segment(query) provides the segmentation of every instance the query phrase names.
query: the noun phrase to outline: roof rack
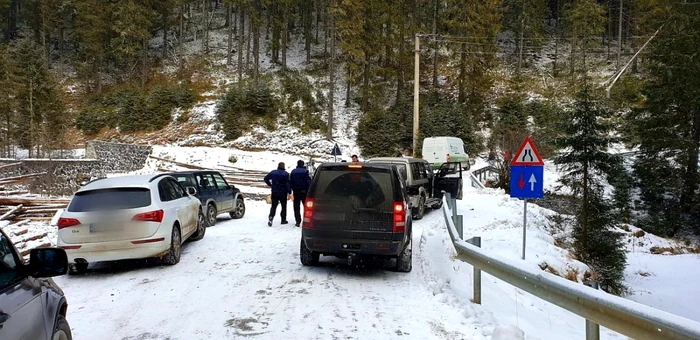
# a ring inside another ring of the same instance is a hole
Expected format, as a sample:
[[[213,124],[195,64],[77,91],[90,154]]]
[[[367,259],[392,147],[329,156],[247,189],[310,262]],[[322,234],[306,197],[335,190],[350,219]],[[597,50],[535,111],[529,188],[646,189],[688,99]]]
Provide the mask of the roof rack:
[[[170,175],[170,173],[160,173],[162,174],[158,174],[152,177],[149,181],[149,183],[153,182],[155,180],[160,177],[168,175]]]

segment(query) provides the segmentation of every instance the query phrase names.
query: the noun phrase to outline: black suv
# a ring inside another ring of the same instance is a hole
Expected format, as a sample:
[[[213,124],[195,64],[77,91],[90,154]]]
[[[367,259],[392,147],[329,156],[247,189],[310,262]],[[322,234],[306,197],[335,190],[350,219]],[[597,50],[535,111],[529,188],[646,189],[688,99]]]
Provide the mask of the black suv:
[[[349,264],[357,262],[363,257],[386,258],[396,258],[396,270],[402,272],[410,272],[412,268],[411,240],[412,234],[412,220],[410,203],[405,192],[403,181],[395,165],[366,163],[324,163],[317,169],[307,196],[304,210],[300,248],[301,263],[306,266],[318,264],[320,255],[331,255],[341,258],[347,258]]]
[[[240,190],[233,185],[228,184],[221,174],[216,171],[183,171],[170,174],[184,187],[193,187],[197,193],[194,195],[200,199],[202,210],[209,222],[209,226],[213,226],[216,222],[217,215],[223,213],[229,213],[230,217],[234,219],[239,219],[243,217],[245,213],[245,205],[244,198]]]
[[[26,265],[19,253],[6,235],[0,229],[0,339],[7,340],[32,339],[41,340],[50,340],[54,339],[67,340],[72,339],[71,330],[66,320],[67,304],[63,291],[49,278],[67,273],[68,262],[65,250],[54,248],[33,249],[30,254],[30,262]]]

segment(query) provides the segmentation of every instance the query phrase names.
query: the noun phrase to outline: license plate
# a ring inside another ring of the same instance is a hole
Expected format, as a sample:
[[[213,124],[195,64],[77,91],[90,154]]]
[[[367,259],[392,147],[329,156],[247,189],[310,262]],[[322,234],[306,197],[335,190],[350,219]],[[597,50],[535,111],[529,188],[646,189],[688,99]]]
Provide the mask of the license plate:
[[[123,226],[120,224],[115,224],[101,223],[99,224],[90,224],[89,228],[90,232],[97,232],[114,231],[118,231],[123,230]]]
[[[345,214],[341,213],[317,213],[315,214],[314,215],[314,219],[320,220],[333,221],[341,221],[345,220]]]

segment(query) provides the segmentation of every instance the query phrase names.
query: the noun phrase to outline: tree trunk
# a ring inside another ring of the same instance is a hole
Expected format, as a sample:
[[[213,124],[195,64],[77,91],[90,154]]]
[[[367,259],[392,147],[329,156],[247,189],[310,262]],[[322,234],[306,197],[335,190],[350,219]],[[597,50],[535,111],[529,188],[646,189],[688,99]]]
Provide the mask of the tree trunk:
[[[282,70],[286,70],[287,62],[287,55],[288,33],[289,17],[288,13],[289,9],[289,6],[285,4],[283,8],[282,32],[281,52],[282,56]]]
[[[148,44],[146,39],[144,39],[142,43],[142,67],[141,88],[144,89],[146,85],[148,77],[147,60],[148,48]]]
[[[277,18],[279,14],[279,8],[277,2],[273,2],[270,10],[268,14],[268,32],[272,25],[272,40],[269,45],[271,49],[272,57],[272,63],[279,64],[280,40],[280,33],[281,29],[280,24],[280,20]],[[266,37],[267,40],[267,34]]]
[[[180,8],[179,18],[180,22],[179,23],[180,29],[179,36],[178,41],[179,39],[179,58],[180,66],[182,69],[184,57],[184,32],[185,28],[184,23],[184,19],[185,5],[181,5]]]
[[[303,5],[304,24],[303,22],[304,28],[305,47],[306,55],[306,64],[310,64],[311,54],[311,31],[312,27],[311,6],[308,1],[304,1],[302,7]]]
[[[203,6],[203,17],[204,15],[203,24],[203,43],[203,51],[205,55],[209,53],[209,24],[210,26],[209,20],[210,16],[209,15],[209,0],[202,0],[204,1]]]
[[[50,56],[51,50],[50,44],[47,43],[47,40],[50,41],[50,32],[46,31],[42,35],[42,42],[45,52],[45,56],[47,64],[47,68],[51,68],[51,60]]]
[[[518,49],[519,55],[518,54],[517,74],[520,75],[521,73],[522,62],[523,54],[524,32],[525,28],[525,23],[524,25],[525,20],[524,18],[525,14],[524,9],[524,4],[523,7],[521,23],[520,32],[520,37],[518,45]]]
[[[619,0],[620,4],[619,14],[618,33],[618,39],[617,43],[618,43],[617,60],[617,64],[618,70],[621,66],[621,60],[622,38],[622,28],[623,4],[623,0]]]
[[[316,0],[315,3],[315,8],[316,14],[315,16],[316,20],[315,31],[315,43],[318,44],[319,38],[320,17],[321,15],[321,8],[320,4],[321,0]]]
[[[367,112],[369,108],[369,96],[370,96],[369,92],[370,80],[369,69],[370,65],[369,64],[369,60],[363,60],[363,76],[362,99],[362,111]],[[365,57],[369,54],[365,53]]]
[[[31,77],[29,80],[29,117],[30,121],[29,136],[29,140],[27,144],[28,146],[28,157],[32,159],[33,153],[33,145],[34,123],[33,100],[33,80]]]
[[[59,62],[58,69],[59,76],[63,76],[64,58],[63,60],[64,39],[64,30],[63,28],[59,28],[58,43],[59,43],[58,48],[58,58]]]
[[[433,81],[432,83],[433,89],[436,89],[438,84],[438,56],[439,46],[435,38],[437,33],[437,25],[438,7],[439,0],[434,0],[433,21],[433,26],[432,30],[434,42],[433,53]]]
[[[689,120],[692,126],[691,131],[691,135],[692,141],[684,152],[687,160],[685,166],[685,170],[683,176],[683,184],[679,203],[681,207],[681,211],[686,215],[691,214],[694,207],[698,204],[695,192],[698,187],[698,165],[700,149],[700,113],[695,112],[690,114],[692,115]],[[675,234],[680,226],[674,227],[673,233]]]
[[[162,58],[163,60],[167,59],[167,41],[169,26],[169,22],[168,18],[169,14],[169,10],[168,6],[163,6],[164,8],[162,15],[163,17],[163,39],[162,54]]]
[[[329,95],[328,120],[327,139],[332,141],[333,135],[334,104],[335,76],[335,28],[334,19],[332,15],[329,18],[330,23],[331,35],[331,49],[330,53],[331,53],[329,64]],[[332,6],[332,0],[331,1]]]
[[[458,103],[465,103],[465,89],[464,89],[466,81],[466,45],[461,43],[460,56],[459,72],[458,89]]]
[[[259,78],[260,54],[259,48],[260,32],[260,25],[259,20],[253,20],[253,31],[254,36],[253,39],[254,69],[253,75],[254,83],[257,87]],[[256,14],[259,18],[261,12],[260,7],[260,2],[256,0],[255,4],[256,8],[255,7]]]
[[[588,208],[589,200],[588,202],[589,190],[588,186],[589,178],[589,164],[586,162],[584,162],[583,167],[583,190],[582,213],[582,219],[581,223],[583,231],[583,235],[581,239],[582,251],[584,252],[588,252],[587,244],[588,234]]]
[[[251,49],[252,33],[254,25],[253,20],[252,11],[248,16],[248,31],[246,37],[247,42],[246,57],[246,72],[249,72],[250,68],[251,60]]]
[[[230,24],[230,21],[232,13],[232,5],[228,4],[230,5],[227,5],[227,13],[226,18],[228,30],[227,51],[227,65],[232,65],[232,60],[233,38],[233,25]]]
[[[553,76],[557,78],[558,72],[557,67],[558,53],[559,37],[561,29],[560,26],[561,26],[560,9],[560,0],[556,0],[556,17],[555,40],[555,50],[553,64]]]
[[[238,22],[240,26],[237,33],[238,33],[238,81],[242,80],[243,68],[243,49],[245,33],[245,12],[243,8],[239,8],[239,18]]]
[[[346,107],[350,106],[350,102],[351,98],[350,99],[351,93],[351,79],[352,75],[351,74],[349,66],[348,68],[348,64],[346,61],[346,70],[347,74],[346,85],[346,89],[345,104],[344,102],[345,107]]]
[[[404,56],[405,52],[405,36],[404,38],[405,30],[405,21],[402,21],[399,27],[399,36],[400,38],[398,42],[399,47],[398,56],[396,62],[398,74],[397,81],[396,103],[401,102],[403,95],[403,90],[405,79],[405,69],[403,61]]]

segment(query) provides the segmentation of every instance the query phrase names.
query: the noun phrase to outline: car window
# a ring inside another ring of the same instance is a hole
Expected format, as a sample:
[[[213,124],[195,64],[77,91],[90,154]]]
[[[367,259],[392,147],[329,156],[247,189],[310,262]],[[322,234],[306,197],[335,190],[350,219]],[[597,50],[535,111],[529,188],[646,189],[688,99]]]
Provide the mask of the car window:
[[[4,288],[8,285],[16,281],[21,275],[17,265],[18,264],[18,260],[10,242],[3,233],[0,233],[0,289]]]
[[[186,197],[187,195],[185,191],[181,185],[176,181],[172,179],[167,179],[167,180],[173,191],[174,195],[175,198],[179,198]]]
[[[175,199],[176,199],[175,194],[175,193],[170,185],[169,185],[167,180],[161,180],[158,185],[159,196],[161,201],[164,202],[171,201]]]
[[[181,175],[179,176],[175,176],[175,177],[180,184],[185,187],[192,186],[196,188],[196,184],[193,176],[185,175]]]
[[[198,174],[200,175],[196,175],[197,182],[198,182],[200,187],[203,189],[209,189],[216,188],[215,183],[211,175],[209,174]]]
[[[67,209],[70,212],[106,211],[124,209],[130,209],[148,206],[151,204],[151,191],[147,188],[110,188],[108,189],[102,189],[78,192],[74,196]]]
[[[419,163],[419,165],[421,173],[422,178],[430,178],[431,173],[429,171],[426,164],[424,163]]]
[[[213,174],[213,177],[215,181],[216,185],[219,189],[227,188],[228,185],[225,180],[221,175],[217,174]]]
[[[363,207],[383,211],[391,211],[394,197],[392,181],[391,175],[389,171],[369,171],[327,170],[319,173],[319,177],[317,181],[314,196],[317,200],[332,200],[335,198],[355,198],[355,200],[362,203]]]
[[[418,166],[420,164],[416,163],[412,163],[410,164],[413,180],[416,180],[421,179],[421,172]]]

